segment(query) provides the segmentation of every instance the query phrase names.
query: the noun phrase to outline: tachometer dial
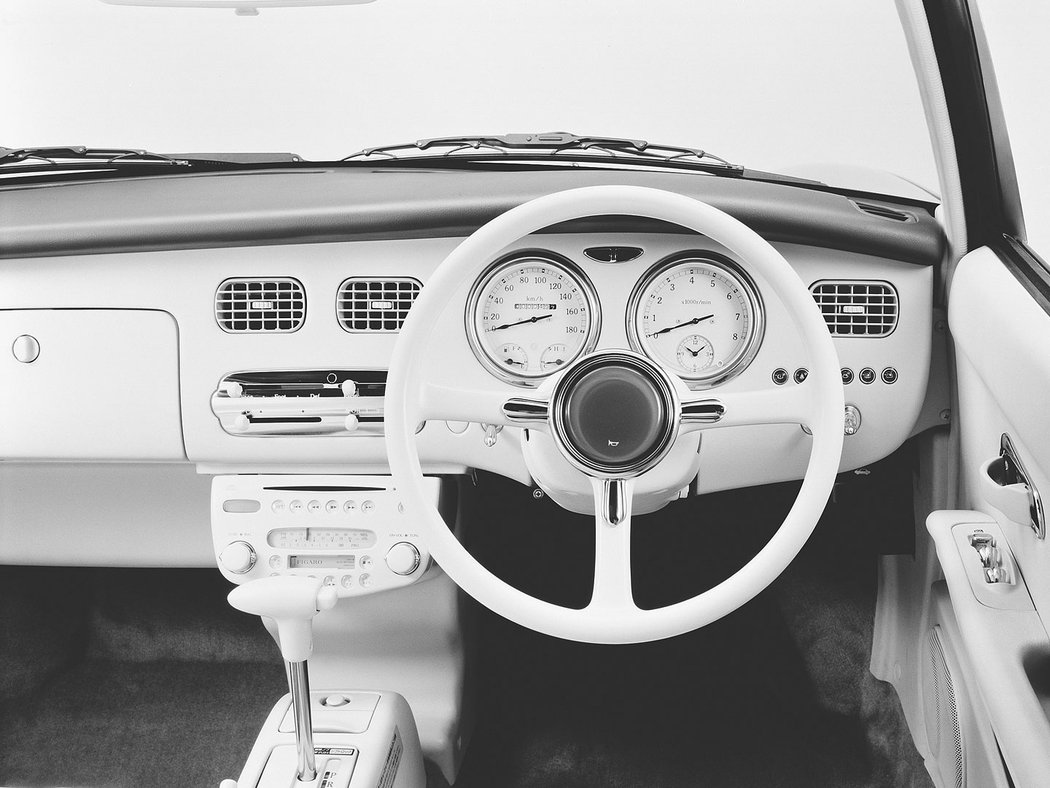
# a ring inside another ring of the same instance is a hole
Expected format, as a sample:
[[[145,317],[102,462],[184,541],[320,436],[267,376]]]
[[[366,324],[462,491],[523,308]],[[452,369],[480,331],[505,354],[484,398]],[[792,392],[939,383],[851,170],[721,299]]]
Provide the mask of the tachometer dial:
[[[761,341],[762,327],[761,301],[749,277],[736,265],[727,259],[706,252],[676,258],[660,263],[644,277],[633,294],[628,312],[628,331],[634,348],[669,367],[695,387],[715,385],[742,371],[754,356]]]
[[[505,379],[526,385],[563,367],[594,347],[597,338],[599,317],[593,288],[582,272],[569,261],[549,254],[527,253],[496,263],[476,283],[468,303],[467,323],[469,336],[476,355],[492,372]]]

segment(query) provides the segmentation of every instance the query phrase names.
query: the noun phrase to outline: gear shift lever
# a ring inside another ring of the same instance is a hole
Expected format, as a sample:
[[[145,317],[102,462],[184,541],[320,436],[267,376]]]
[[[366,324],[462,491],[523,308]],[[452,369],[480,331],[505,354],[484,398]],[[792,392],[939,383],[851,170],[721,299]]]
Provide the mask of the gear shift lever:
[[[316,780],[316,764],[314,752],[307,661],[313,651],[312,632],[312,620],[317,613],[332,608],[337,600],[336,590],[319,579],[297,576],[275,576],[252,581],[236,588],[228,594],[228,602],[240,611],[273,619],[277,626],[280,649],[285,662],[292,704],[298,759],[298,780],[306,782]]]

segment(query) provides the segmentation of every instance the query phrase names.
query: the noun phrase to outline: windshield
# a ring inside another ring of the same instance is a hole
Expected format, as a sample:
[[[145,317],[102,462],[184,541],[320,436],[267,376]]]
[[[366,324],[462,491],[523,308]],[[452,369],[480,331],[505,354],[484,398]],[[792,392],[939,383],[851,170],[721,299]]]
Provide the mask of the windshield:
[[[752,0],[746,3],[668,0],[531,0],[527,3],[492,0],[383,0],[357,5],[259,9],[258,15],[241,15],[228,8],[135,7],[94,0],[5,0],[0,5],[0,68],[8,78],[0,121],[0,145],[8,147],[59,145],[142,148],[169,153],[290,151],[315,160],[338,159],[362,148],[448,135],[557,131],[624,137],[701,148],[750,168],[804,175],[839,186],[892,193],[907,185],[871,177],[867,170],[888,171],[933,190],[937,177],[916,83],[893,0]]]

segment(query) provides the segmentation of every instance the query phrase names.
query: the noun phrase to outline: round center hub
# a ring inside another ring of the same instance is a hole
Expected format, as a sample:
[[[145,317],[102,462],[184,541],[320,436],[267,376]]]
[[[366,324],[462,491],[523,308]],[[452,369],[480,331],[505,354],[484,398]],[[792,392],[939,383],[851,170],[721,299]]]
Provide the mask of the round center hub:
[[[569,455],[586,470],[597,473],[635,475],[648,469],[664,455],[674,437],[673,396],[669,386],[657,369],[641,359],[620,353],[591,356],[570,370],[559,386],[553,404],[556,434]]]

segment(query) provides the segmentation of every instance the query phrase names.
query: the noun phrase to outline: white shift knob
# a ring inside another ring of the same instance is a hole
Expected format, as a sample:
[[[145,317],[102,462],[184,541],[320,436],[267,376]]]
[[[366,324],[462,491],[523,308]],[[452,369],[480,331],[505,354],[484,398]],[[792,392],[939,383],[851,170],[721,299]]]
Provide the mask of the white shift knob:
[[[277,576],[256,580],[235,588],[227,597],[232,606],[241,611],[273,619],[277,625],[280,647],[284,660],[288,662],[301,662],[307,660],[312,652],[312,619],[318,613],[334,606],[338,599],[335,587],[323,586],[323,579],[297,576]]]

